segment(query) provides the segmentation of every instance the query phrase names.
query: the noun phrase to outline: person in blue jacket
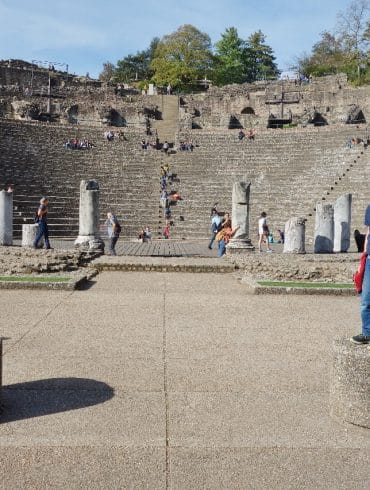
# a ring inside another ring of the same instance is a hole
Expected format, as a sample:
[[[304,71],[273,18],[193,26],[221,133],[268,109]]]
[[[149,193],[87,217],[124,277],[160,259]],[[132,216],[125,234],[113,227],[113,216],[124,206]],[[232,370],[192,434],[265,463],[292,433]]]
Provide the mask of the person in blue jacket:
[[[369,239],[370,231],[370,205],[368,205],[366,210],[365,217],[365,225],[367,226],[367,230],[365,240],[364,248],[363,252],[368,254],[366,261],[365,270],[362,287],[361,298],[361,309],[362,329],[362,333],[354,336],[350,339],[353,343],[358,344],[370,344],[370,255],[370,237]]]

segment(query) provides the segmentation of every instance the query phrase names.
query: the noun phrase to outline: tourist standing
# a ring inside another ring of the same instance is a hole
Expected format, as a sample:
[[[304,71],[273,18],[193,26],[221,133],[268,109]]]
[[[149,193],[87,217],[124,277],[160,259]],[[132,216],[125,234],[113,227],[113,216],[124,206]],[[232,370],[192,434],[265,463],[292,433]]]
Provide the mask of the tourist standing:
[[[226,225],[218,232],[216,240],[218,240],[218,251],[217,253],[218,257],[222,257],[226,252],[226,246],[229,242],[236,232],[240,227],[239,225],[236,227],[232,229],[231,226],[231,221],[227,221]]]
[[[213,208],[212,210],[211,221],[211,236],[208,247],[211,250],[215,239],[217,234],[220,229],[222,220],[219,214],[218,213],[217,209]]]
[[[33,246],[36,250],[42,237],[44,237],[45,243],[45,249],[51,249],[48,232],[47,216],[48,212],[48,206],[49,202],[47,198],[42,198],[40,201],[40,205],[36,213],[35,217],[35,221],[38,225],[39,228],[34,241]]]
[[[119,238],[121,230],[121,227],[118,221],[118,220],[114,214],[108,211],[107,215],[107,219],[105,223],[107,226],[108,236],[110,241],[109,246],[109,254],[113,256],[117,256],[115,249],[116,244]]]
[[[262,252],[262,243],[265,242],[266,244],[266,251],[268,252],[272,252],[272,250],[270,247],[268,239],[269,234],[269,230],[267,222],[267,214],[264,212],[262,212],[258,221],[259,243],[259,252]]]
[[[362,333],[354,336],[350,339],[352,343],[359,344],[370,344],[370,261],[369,257],[370,251],[370,205],[366,208],[365,219],[365,224],[367,228],[364,247],[363,252],[367,255],[363,280],[362,287],[362,291],[360,295],[361,299],[361,311],[362,329]]]

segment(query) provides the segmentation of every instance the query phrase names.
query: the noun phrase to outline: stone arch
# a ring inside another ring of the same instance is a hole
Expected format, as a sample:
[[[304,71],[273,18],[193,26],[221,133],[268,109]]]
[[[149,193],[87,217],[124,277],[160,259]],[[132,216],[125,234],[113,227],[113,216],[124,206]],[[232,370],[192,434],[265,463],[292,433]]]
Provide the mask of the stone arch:
[[[241,112],[241,114],[246,114],[255,115],[255,112],[253,108],[249,106],[244,108],[243,108]]]
[[[353,106],[355,107],[352,107],[347,117],[346,124],[355,124],[366,123],[366,119],[362,110],[357,106]]]
[[[322,114],[316,111],[315,111],[313,115],[311,117],[309,121],[309,123],[314,125],[315,126],[321,126],[328,125],[328,123],[325,117],[322,116]]]

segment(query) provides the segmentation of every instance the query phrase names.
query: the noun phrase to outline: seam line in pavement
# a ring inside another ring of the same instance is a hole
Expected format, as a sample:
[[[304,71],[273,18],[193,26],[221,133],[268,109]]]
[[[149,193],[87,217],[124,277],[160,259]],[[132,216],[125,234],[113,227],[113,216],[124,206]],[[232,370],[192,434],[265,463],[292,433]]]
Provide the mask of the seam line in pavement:
[[[166,350],[167,342],[166,319],[166,291],[167,285],[166,278],[164,275],[164,286],[162,311],[163,319],[163,346],[162,350],[163,368],[163,383],[165,406],[165,423],[166,453],[166,489],[169,489],[170,481],[170,472],[169,449],[169,402],[168,398],[167,361],[167,348]]]
[[[36,321],[24,334],[7,349],[4,351],[3,356],[4,356],[9,352],[19,343],[34,330],[36,329],[40,322],[41,322],[47,319],[51,314],[53,312],[67,299],[76,291],[71,291],[68,295],[60,300],[57,304],[53,305],[47,313]]]

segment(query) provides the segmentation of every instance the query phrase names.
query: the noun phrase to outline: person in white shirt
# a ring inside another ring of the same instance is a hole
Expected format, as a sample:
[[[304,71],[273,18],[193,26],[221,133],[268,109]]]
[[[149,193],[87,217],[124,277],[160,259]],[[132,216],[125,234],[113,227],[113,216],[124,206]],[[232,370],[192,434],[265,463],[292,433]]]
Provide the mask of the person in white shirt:
[[[267,223],[267,214],[264,212],[262,212],[260,217],[258,221],[259,243],[259,251],[262,252],[262,245],[264,241],[266,244],[266,251],[268,252],[272,252],[272,250],[268,241],[269,229]]]

